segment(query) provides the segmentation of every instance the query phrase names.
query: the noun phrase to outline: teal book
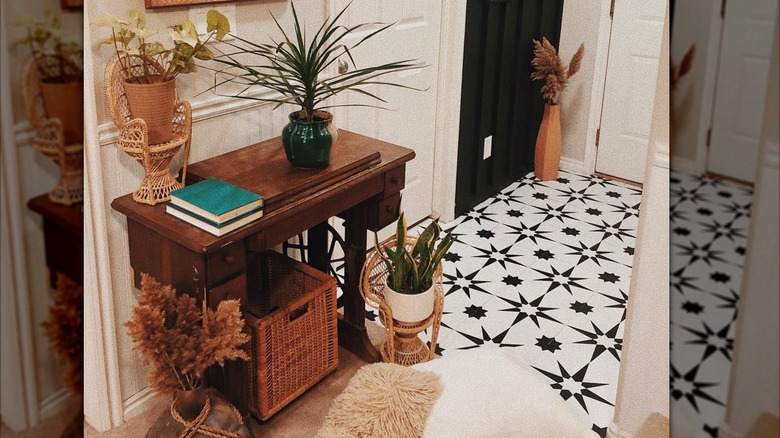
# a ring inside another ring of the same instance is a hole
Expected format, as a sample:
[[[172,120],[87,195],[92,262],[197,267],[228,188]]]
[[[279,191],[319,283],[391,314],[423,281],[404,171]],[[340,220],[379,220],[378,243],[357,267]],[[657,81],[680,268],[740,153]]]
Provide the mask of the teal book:
[[[262,217],[263,213],[262,209],[258,208],[219,224],[176,206],[170,203],[166,204],[166,212],[190,224],[217,236],[221,236],[250,223]]]
[[[170,203],[182,209],[193,213],[214,223],[219,224],[247,213],[263,206],[263,197],[215,178],[210,178],[205,180],[182,188],[172,192]]]

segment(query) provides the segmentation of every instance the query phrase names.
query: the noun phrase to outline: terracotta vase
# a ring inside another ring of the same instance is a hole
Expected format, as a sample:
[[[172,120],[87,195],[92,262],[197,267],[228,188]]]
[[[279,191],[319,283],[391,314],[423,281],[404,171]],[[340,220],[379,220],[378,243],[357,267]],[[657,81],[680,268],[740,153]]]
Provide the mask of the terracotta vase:
[[[64,83],[44,82],[40,82],[39,86],[47,116],[51,118],[59,119],[63,127],[64,145],[83,143],[83,82],[79,80]]]
[[[146,438],[177,438],[184,436],[196,438],[214,436],[222,436],[219,432],[228,432],[227,436],[251,437],[248,426],[244,424],[242,417],[234,407],[222,397],[220,393],[213,388],[204,389],[200,387],[189,391],[178,391],[174,394],[172,406],[164,410],[146,434]],[[174,411],[178,417],[174,417]]]
[[[148,84],[131,81],[125,81],[124,86],[132,118],[142,118],[147,124],[148,144],[158,144],[168,142],[173,136],[173,120],[176,91],[175,80]]]
[[[560,121],[560,106],[545,104],[543,118],[538,133],[535,147],[534,172],[537,178],[543,181],[548,181],[557,179],[558,172],[561,154],[561,142],[562,144]]]

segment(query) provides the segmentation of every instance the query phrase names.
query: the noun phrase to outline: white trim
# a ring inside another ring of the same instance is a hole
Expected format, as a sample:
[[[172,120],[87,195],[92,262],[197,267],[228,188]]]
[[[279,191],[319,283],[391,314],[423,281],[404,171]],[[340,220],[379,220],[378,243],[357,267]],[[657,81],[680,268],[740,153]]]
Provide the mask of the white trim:
[[[699,175],[703,173],[698,170],[698,166],[696,161],[686,158],[681,158],[673,156],[671,158],[671,168],[672,170],[690,174],[695,175]]]
[[[144,412],[149,409],[151,404],[158,395],[150,388],[146,387],[123,402],[123,416],[125,420],[127,420]]]
[[[84,404],[85,418],[97,431],[104,431],[123,424],[123,410],[114,307],[108,241],[107,212],[103,188],[99,130],[94,117],[85,117],[85,156],[84,183],[87,188],[84,203],[84,247],[85,271],[84,275],[85,355],[85,375],[90,376],[85,381],[85,397]],[[87,50],[84,54],[84,84],[94,84],[94,68],[92,51]],[[97,114],[95,89],[85,88],[93,91],[84,94],[84,114]],[[84,28],[84,41],[90,41],[90,26]],[[84,22],[90,22],[90,9],[85,7]]]
[[[620,429],[620,427],[613,421],[608,425],[606,436],[609,438],[630,438],[632,435],[625,431]]]
[[[18,160],[14,134],[10,129],[2,130],[2,174],[4,205],[10,207],[7,212],[8,225],[8,233],[14,288],[6,293],[14,294],[15,308],[10,309],[18,320],[15,328],[18,336],[12,338],[2,337],[7,340],[18,340],[19,360],[18,364],[19,375],[15,377],[21,382],[22,394],[10,394],[3,390],[3,398],[10,397],[17,403],[3,404],[4,409],[13,406],[14,412],[3,412],[3,417],[18,416],[27,427],[33,427],[39,423],[37,379],[33,373],[36,369],[33,333],[36,328],[32,320],[24,238],[24,212],[18,168]],[[10,96],[9,61],[6,50],[0,50],[0,100],[3,108],[12,108]],[[2,111],[2,125],[9,127],[14,126],[11,112]],[[5,27],[2,27],[0,40],[7,41]],[[5,17],[5,2],[1,2],[0,15]],[[29,370],[33,372],[24,373]]]
[[[562,170],[573,173],[579,175],[583,175],[585,176],[593,174],[587,170],[588,169],[584,161],[562,156],[560,160],[559,168]]]
[[[769,168],[780,169],[780,144],[776,143],[769,143],[764,147],[766,147],[764,157],[764,167]]]
[[[29,121],[25,120],[26,121],[19,122],[14,125],[14,138],[15,144],[19,147],[31,146],[35,133],[33,128]]]
[[[715,103],[722,28],[725,20],[720,14],[720,4],[716,2],[705,2],[710,4],[710,33],[706,49],[706,64],[701,67],[704,72],[704,81],[702,89],[702,98],[701,115],[697,136],[694,174],[704,174],[707,169],[707,159],[708,152],[707,139],[708,131],[711,127]]]
[[[61,412],[75,399],[74,395],[66,388],[61,388],[43,399],[40,404],[40,413],[41,421],[48,419]]]
[[[463,49],[465,36],[466,16],[466,2],[458,1],[442,1],[440,34],[439,67],[437,82],[439,84],[436,102],[435,138],[434,143],[434,180],[432,198],[432,213],[439,216],[441,221],[446,223],[454,219],[455,211],[455,201],[459,136],[460,107],[462,83]]]
[[[724,420],[718,428],[718,438],[742,438],[741,435],[732,430],[728,422]]]
[[[655,145],[653,154],[651,158],[653,161],[652,165],[656,167],[660,167],[666,169],[670,169],[670,162],[669,147],[668,143],[660,142]]]
[[[593,80],[591,87],[591,103],[588,115],[588,127],[586,135],[585,153],[583,163],[585,174],[591,175],[595,172],[598,149],[596,145],[596,138],[597,132],[600,127],[608,63],[612,21],[609,15],[609,2],[604,0],[601,4],[601,13],[598,24],[598,37],[595,52],[595,62]]]

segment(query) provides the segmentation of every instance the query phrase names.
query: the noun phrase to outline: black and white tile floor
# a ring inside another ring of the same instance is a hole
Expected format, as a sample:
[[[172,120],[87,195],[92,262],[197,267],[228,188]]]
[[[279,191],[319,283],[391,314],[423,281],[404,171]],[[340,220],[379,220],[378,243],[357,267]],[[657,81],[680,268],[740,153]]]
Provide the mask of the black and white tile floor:
[[[671,357],[670,380],[672,417],[683,418],[713,437],[717,435],[717,428],[724,416],[741,279],[752,195],[752,190],[706,177],[699,177],[673,172],[670,181],[671,276],[670,281]]]
[[[613,415],[625,314],[641,195],[641,191],[631,186],[602,179],[561,172],[557,181],[541,182],[529,174],[442,228],[454,231],[458,238],[446,259],[444,270],[445,306],[437,351],[445,357],[449,351],[477,348],[517,348],[528,363],[549,379],[550,385],[603,435]]]

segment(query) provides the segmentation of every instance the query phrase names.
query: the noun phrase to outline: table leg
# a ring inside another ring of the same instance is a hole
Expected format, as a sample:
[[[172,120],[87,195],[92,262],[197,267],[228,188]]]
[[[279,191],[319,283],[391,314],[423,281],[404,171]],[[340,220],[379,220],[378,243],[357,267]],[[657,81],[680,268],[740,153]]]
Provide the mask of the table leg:
[[[328,274],[330,261],[328,255],[328,223],[325,221],[308,230],[307,239],[308,254],[307,255],[308,263],[315,268]]]
[[[339,318],[338,332],[340,345],[344,347],[369,363],[381,361],[381,355],[378,349],[370,342],[365,325],[366,314],[365,304],[359,291],[360,273],[366,259],[367,229],[367,202],[362,202],[347,211],[345,217],[345,275],[343,295],[344,311],[343,317]]]

